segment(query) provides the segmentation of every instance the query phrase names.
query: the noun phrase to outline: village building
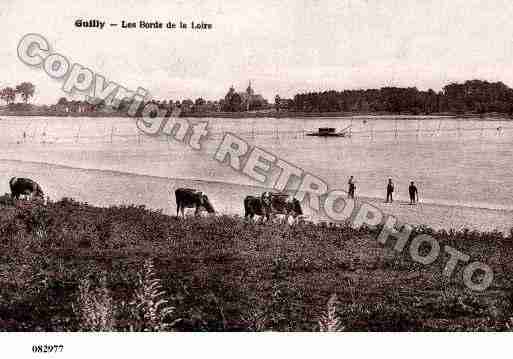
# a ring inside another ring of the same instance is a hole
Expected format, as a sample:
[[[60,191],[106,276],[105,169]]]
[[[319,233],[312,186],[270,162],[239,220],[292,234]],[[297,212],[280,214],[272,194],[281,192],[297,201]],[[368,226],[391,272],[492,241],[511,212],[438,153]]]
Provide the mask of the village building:
[[[247,111],[256,110],[268,107],[268,103],[266,99],[260,94],[256,94],[251,86],[251,82],[250,80],[246,91],[242,92],[236,92],[232,85],[224,99],[223,104],[223,111]]]

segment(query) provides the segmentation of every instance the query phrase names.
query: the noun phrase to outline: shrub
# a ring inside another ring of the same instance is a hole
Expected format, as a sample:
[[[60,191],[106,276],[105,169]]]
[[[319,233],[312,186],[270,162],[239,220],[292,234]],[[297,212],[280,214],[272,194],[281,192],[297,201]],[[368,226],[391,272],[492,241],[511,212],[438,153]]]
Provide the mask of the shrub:
[[[91,289],[91,281],[88,279],[82,279],[79,284],[77,304],[74,308],[75,313],[79,320],[79,330],[92,331],[113,331],[116,327],[116,323],[114,318],[115,308],[113,300],[107,287],[107,280],[105,275],[103,275],[100,280],[100,286],[96,289]]]
[[[336,294],[333,294],[328,301],[326,311],[322,316],[319,321],[319,330],[322,332],[339,332],[344,330],[345,328],[341,323],[339,318],[336,312],[336,305],[338,301]]]
[[[149,259],[145,261],[142,272],[140,272],[135,291],[135,296],[133,300],[130,304],[134,307],[135,324],[131,329],[137,331],[162,331],[171,328],[177,321],[170,323],[166,323],[166,319],[170,317],[174,311],[174,307],[167,305],[168,301],[164,299],[165,293],[162,288],[159,278],[155,275],[155,269],[152,260]]]

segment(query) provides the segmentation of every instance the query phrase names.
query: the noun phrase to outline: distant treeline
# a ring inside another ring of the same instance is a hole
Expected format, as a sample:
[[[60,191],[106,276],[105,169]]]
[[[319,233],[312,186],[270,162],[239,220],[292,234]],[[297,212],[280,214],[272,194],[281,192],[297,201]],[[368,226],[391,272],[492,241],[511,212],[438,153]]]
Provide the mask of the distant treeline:
[[[280,100],[278,96],[276,107],[280,110],[307,112],[379,112],[425,114],[449,112],[458,114],[469,113],[484,113],[495,112],[513,115],[513,90],[501,82],[492,83],[479,80],[471,80],[462,84],[454,83],[445,86],[442,91],[436,92],[430,89],[426,91],[420,91],[414,87],[405,88],[393,87],[386,87],[378,89],[331,91],[305,93],[295,95],[292,100]]]
[[[285,99],[276,94],[274,105],[269,103],[260,95],[255,95],[249,85],[247,92],[236,92],[232,87],[225,97],[219,100],[206,100],[202,98],[178,100],[152,100],[143,104],[136,112],[137,117],[141,115],[145,106],[151,103],[154,112],[167,112],[179,109],[182,116],[208,117],[279,117],[298,116],[302,117],[340,114],[431,114],[485,114],[496,113],[502,115],[513,116],[513,89],[500,82],[493,83],[480,80],[471,80],[462,84],[456,83],[447,84],[439,93],[433,90],[421,91],[414,87],[403,88],[397,87],[386,87],[379,89],[371,89],[313,92],[296,94],[293,98]],[[6,106],[0,108],[0,114],[10,114],[60,116],[112,116],[124,116],[132,103],[128,97],[120,101],[114,106],[109,102],[103,101],[93,104],[85,101],[69,100],[64,97],[60,98],[56,104],[48,105],[32,105],[28,102],[34,94],[35,86],[27,81],[13,88],[7,87],[0,90],[0,100],[4,100]],[[17,95],[22,98],[23,103],[15,103]]]

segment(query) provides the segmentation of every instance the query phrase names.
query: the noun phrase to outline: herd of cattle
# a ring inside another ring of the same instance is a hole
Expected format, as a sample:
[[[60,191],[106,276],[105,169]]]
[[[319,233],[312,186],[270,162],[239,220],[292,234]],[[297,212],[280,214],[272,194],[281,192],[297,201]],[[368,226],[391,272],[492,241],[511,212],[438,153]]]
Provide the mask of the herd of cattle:
[[[256,216],[261,216],[262,219],[270,220],[277,214],[281,214],[285,215],[285,221],[288,221],[290,216],[295,220],[304,214],[303,213],[299,200],[286,194],[276,193],[266,191],[259,196],[247,196],[244,200],[244,217],[252,220]],[[197,216],[202,208],[209,213],[216,213],[208,197],[204,192],[190,188],[178,188],[175,192],[177,215],[178,217],[181,211],[183,217],[186,208],[194,208]],[[9,182],[12,199],[18,199],[22,196],[44,199],[44,194],[39,184],[28,178],[12,177]]]
[[[271,220],[277,214],[281,214],[285,215],[285,221],[288,221],[290,216],[295,220],[302,216],[303,212],[299,200],[286,194],[265,191],[259,196],[247,196],[244,200],[244,214],[245,218],[253,219],[255,215]],[[202,207],[209,213],[216,213],[208,197],[204,192],[189,188],[178,188],[175,192],[177,211],[177,217],[181,212],[184,217],[184,208],[195,208],[195,214],[199,214]]]

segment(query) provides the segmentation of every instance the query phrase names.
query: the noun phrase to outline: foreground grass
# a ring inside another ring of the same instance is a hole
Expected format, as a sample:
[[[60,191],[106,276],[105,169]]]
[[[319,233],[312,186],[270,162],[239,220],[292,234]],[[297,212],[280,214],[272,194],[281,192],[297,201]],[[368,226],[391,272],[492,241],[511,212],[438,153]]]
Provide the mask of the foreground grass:
[[[19,331],[79,331],[83,330],[156,331],[168,330],[189,331],[323,331],[336,330],[359,331],[446,330],[508,330],[513,311],[511,275],[513,271],[513,242],[499,233],[457,232],[434,232],[427,228],[416,229],[434,235],[442,245],[446,243],[490,265],[496,274],[493,285],[483,293],[470,292],[462,285],[460,270],[449,281],[440,274],[448,258],[442,257],[429,267],[412,263],[407,252],[399,256],[390,248],[377,243],[373,231],[308,224],[294,226],[253,224],[236,217],[227,216],[179,219],[140,207],[97,208],[65,199],[43,205],[19,202],[16,206],[5,204],[0,206],[0,330]]]

